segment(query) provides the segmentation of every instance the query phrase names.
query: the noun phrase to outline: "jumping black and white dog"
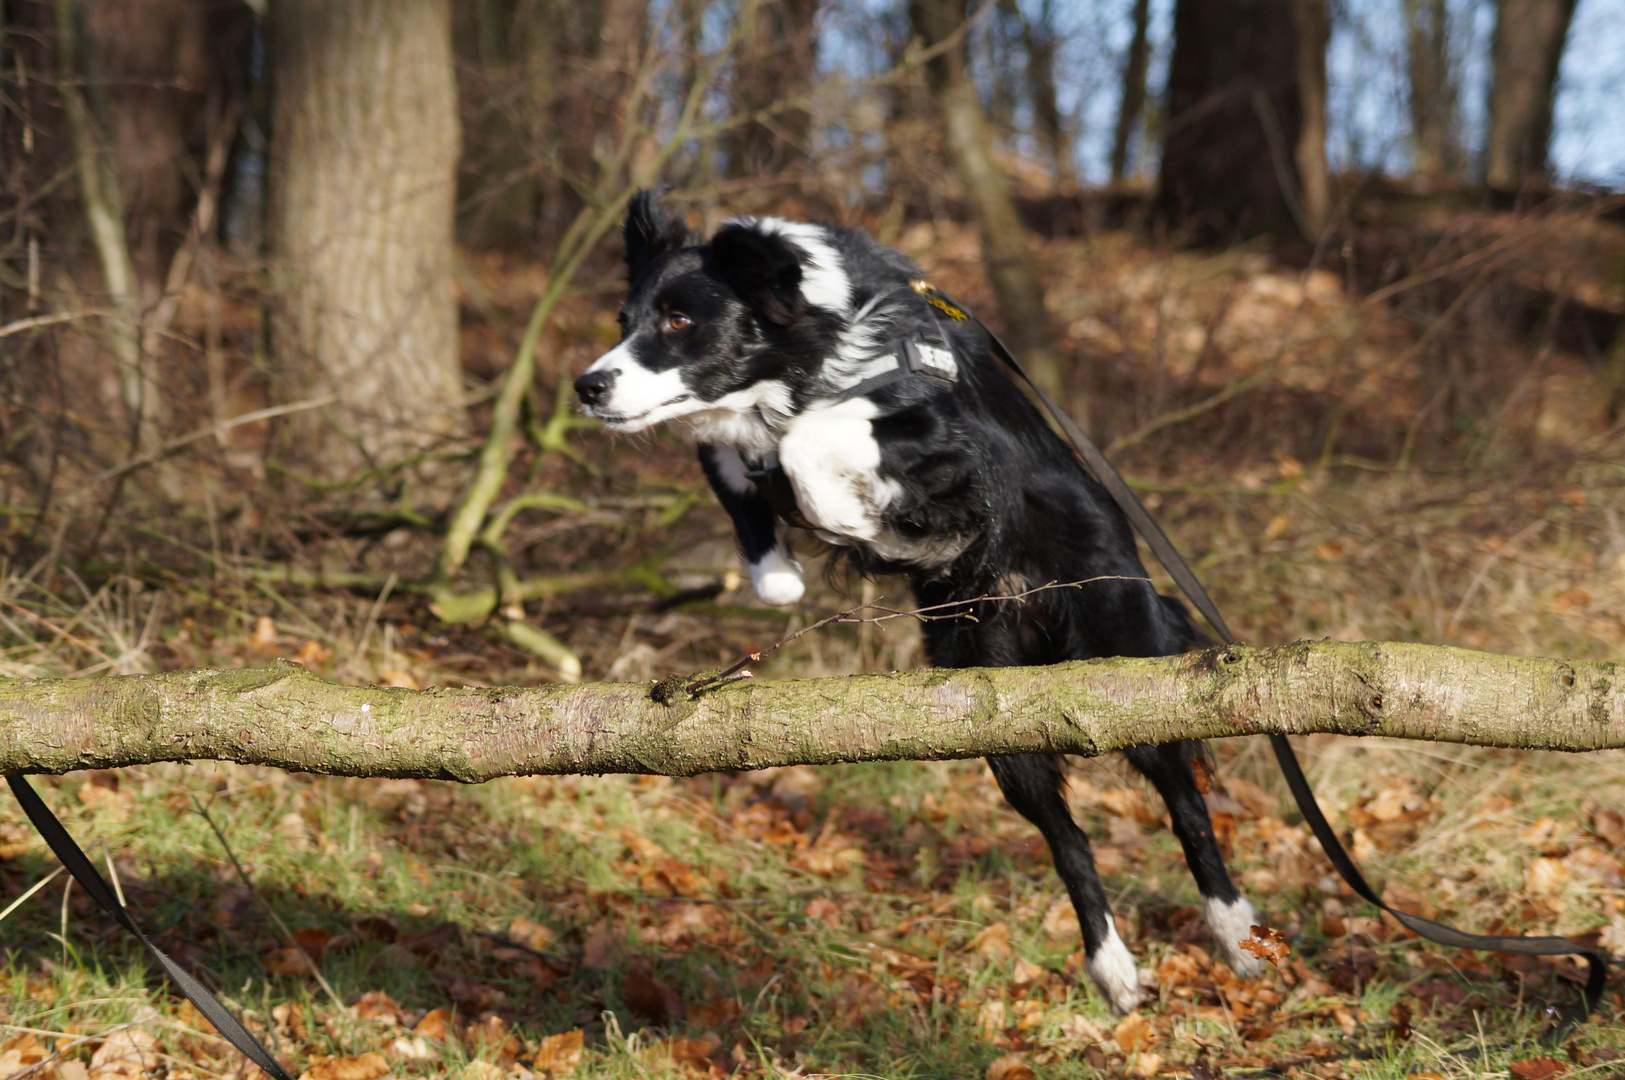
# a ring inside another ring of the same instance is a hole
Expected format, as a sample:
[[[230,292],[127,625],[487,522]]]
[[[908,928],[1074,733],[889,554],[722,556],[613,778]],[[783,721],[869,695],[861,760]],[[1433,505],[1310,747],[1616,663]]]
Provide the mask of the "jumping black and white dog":
[[[856,231],[764,218],[730,219],[705,243],[644,192],[633,201],[624,227],[630,293],[620,314],[623,339],[574,383],[583,408],[614,430],[631,432],[675,420],[696,435],[703,469],[733,521],[758,596],[772,604],[792,604],[803,595],[803,580],[787,537],[797,527],[838,548],[863,572],[906,575],[921,606],[1027,593],[1021,600],[973,602],[974,619],[944,619],[923,624],[930,662],[941,667],[1032,665],[1111,655],[1150,656],[1183,652],[1196,637],[1182,605],[1150,588],[1126,519],[990,355],[981,333],[915,288],[923,272],[903,255]],[[1079,917],[1089,971],[1116,1012],[1132,1010],[1141,997],[1135,962],[1116,930],[1086,835],[1068,812],[1060,763],[1049,756],[995,757],[988,762],[1008,802],[1042,831]],[[1196,744],[1131,749],[1126,755],[1160,792],[1200,892],[1218,955],[1242,976],[1256,975],[1259,961],[1239,948],[1256,919],[1227,873],[1193,769]],[[1087,580],[1084,586],[1031,591],[1036,585]]]

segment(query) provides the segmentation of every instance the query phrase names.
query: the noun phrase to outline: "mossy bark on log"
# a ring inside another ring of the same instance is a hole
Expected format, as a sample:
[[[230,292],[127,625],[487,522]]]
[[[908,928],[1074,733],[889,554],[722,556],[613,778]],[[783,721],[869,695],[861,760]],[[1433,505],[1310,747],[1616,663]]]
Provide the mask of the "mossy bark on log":
[[[336,775],[433,777],[477,782],[508,774],[692,773],[790,764],[952,758],[1035,752],[1095,755],[1141,744],[1269,733],[1370,735],[1529,749],[1577,751],[1625,748],[1625,673],[1621,664],[1512,657],[1418,644],[1321,642],[1273,648],[1234,646],[1173,657],[1104,659],[1038,667],[942,670],[784,681],[739,679],[691,693],[680,684],[597,684],[417,691],[336,685],[286,661],[262,668],[68,680],[0,680],[0,771],[52,773],[177,760],[214,759]]]

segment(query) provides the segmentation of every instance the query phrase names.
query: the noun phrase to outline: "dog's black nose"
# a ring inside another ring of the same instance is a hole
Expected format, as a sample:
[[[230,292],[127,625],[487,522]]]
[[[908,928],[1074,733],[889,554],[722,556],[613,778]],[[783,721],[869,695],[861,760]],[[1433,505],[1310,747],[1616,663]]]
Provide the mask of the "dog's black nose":
[[[574,387],[582,404],[590,407],[600,404],[608,394],[614,383],[618,371],[611,370],[590,371],[575,381]]]

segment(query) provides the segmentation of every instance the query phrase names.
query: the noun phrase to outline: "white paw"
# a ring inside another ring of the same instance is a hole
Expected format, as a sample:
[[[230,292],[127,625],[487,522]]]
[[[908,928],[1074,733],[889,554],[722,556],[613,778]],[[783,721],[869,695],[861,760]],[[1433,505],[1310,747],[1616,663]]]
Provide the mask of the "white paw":
[[[1125,1015],[1134,1010],[1141,1002],[1141,988],[1134,958],[1112,925],[1106,939],[1094,954],[1086,958],[1086,967],[1116,1015]]]
[[[1204,914],[1216,947],[1218,958],[1229,966],[1235,974],[1243,978],[1254,978],[1261,974],[1262,966],[1259,958],[1242,950],[1239,945],[1252,937],[1251,927],[1260,921],[1253,906],[1244,896],[1229,904],[1212,896],[1203,899]]]
[[[801,569],[795,561],[786,557],[779,550],[773,549],[760,562],[750,564],[750,577],[755,592],[763,602],[775,605],[787,605],[799,601],[805,593],[805,587]]]

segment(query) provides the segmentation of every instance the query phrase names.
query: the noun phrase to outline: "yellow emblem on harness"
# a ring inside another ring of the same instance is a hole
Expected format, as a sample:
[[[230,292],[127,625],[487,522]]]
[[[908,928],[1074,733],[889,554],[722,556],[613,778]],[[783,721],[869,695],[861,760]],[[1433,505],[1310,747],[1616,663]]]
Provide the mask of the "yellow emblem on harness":
[[[967,313],[946,300],[940,290],[931,283],[923,279],[914,279],[910,283],[911,288],[927,300],[930,305],[936,308],[952,319],[959,321],[966,321],[968,317]]]

